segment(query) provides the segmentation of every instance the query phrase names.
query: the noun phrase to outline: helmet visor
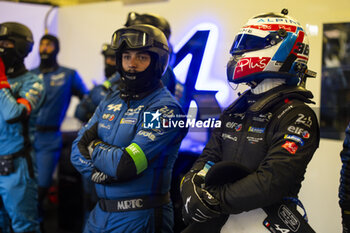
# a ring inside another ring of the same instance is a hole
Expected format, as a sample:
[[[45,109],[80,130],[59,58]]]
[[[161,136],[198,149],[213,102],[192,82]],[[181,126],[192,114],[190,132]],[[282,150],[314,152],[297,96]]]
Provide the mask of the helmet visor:
[[[111,45],[113,49],[118,50],[124,44],[122,43],[126,43],[129,48],[133,49],[149,47],[153,45],[153,39],[149,37],[147,33],[135,30],[125,29],[120,29],[113,34],[112,41]]]
[[[241,54],[246,52],[264,49],[272,46],[275,45],[284,39],[283,37],[279,36],[277,32],[271,32],[265,37],[260,37],[255,35],[242,33],[237,35],[230,50],[230,54],[234,55],[237,54]]]

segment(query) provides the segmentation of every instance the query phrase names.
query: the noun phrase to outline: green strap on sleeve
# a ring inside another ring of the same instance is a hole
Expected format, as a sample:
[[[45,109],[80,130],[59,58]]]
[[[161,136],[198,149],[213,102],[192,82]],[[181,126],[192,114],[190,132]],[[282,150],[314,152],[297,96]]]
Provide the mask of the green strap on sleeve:
[[[125,149],[129,155],[130,155],[134,162],[136,167],[137,173],[137,175],[141,173],[143,171],[148,167],[148,162],[146,157],[144,153],[140,147],[135,143],[133,143],[126,147]]]
[[[103,84],[103,86],[107,89],[109,89],[111,86],[112,85],[110,81],[108,80],[106,80]]]

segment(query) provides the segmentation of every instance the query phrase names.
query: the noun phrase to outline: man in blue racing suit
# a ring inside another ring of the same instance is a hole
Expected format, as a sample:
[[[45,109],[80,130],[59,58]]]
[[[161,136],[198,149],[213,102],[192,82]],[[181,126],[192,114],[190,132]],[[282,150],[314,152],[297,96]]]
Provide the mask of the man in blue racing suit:
[[[42,208],[42,203],[52,182],[52,175],[59,158],[61,152],[62,142],[60,127],[67,111],[72,95],[82,98],[88,91],[77,71],[66,67],[60,66],[57,62],[57,55],[59,51],[59,40],[54,35],[46,34],[41,38],[40,43],[39,50],[41,61],[40,66],[31,71],[36,74],[43,80],[46,93],[46,98],[44,103],[40,110],[39,116],[36,122],[36,129],[34,146],[37,160],[39,193],[39,207]]]
[[[92,180],[95,184],[97,194],[100,200],[90,214],[84,232],[127,232],[134,233],[173,232],[173,210],[169,195],[172,169],[175,162],[181,141],[187,132],[185,128],[174,127],[169,122],[170,117],[178,117],[183,114],[180,106],[170,93],[162,84],[160,79],[168,64],[169,52],[166,36],[157,28],[150,25],[135,25],[117,30],[112,36],[112,48],[116,49],[117,66],[121,76],[117,91],[110,94],[101,102],[92,118],[81,130],[77,138],[73,143],[71,158],[72,163],[85,178]]]
[[[27,70],[24,64],[24,59],[32,49],[33,43],[33,37],[31,31],[25,26],[21,24],[13,22],[0,23],[0,130],[0,194],[3,201],[4,208],[11,219],[11,224],[13,232],[40,232],[37,209],[37,187],[36,172],[34,166],[34,158],[31,147],[31,132],[29,123],[29,119],[34,116],[41,104],[44,98],[43,86],[42,81],[38,77]],[[8,232],[8,229],[1,229],[1,232]]]

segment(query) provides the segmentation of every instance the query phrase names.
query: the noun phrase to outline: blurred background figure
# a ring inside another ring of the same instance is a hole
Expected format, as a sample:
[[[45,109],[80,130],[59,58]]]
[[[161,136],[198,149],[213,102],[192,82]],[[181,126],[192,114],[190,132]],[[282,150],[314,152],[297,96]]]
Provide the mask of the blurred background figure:
[[[22,24],[14,22],[5,22],[0,25],[0,132],[0,194],[2,199],[3,205],[2,211],[6,211],[6,213],[1,212],[1,228],[0,232],[40,232],[37,207],[38,203],[37,189],[36,170],[34,165],[35,161],[31,144],[33,137],[30,123],[44,99],[43,83],[37,76],[27,70],[24,63],[24,59],[31,52],[34,42],[31,30]],[[6,218],[7,213],[11,220],[11,231],[7,224],[9,220]]]
[[[59,65],[57,61],[57,56],[60,49],[59,39],[53,35],[47,34],[40,39],[39,53],[41,61],[39,67],[35,68],[32,72],[38,75],[43,80],[46,93],[47,93],[45,101],[40,111],[39,116],[36,122],[36,129],[34,146],[37,160],[38,176],[39,212],[43,212],[43,202],[50,186],[52,185],[52,176],[60,155],[62,146],[62,137],[60,127],[64,118],[72,96],[75,95],[81,99],[88,91],[80,76],[76,70]],[[41,218],[43,218],[43,213],[41,213]]]
[[[98,105],[101,101],[108,93],[109,89],[110,90],[116,89],[116,86],[121,75],[117,71],[116,62],[116,58],[114,50],[113,51],[108,43],[103,44],[101,53],[104,57],[104,75],[106,80],[101,84],[96,86],[90,91],[88,95],[86,95],[78,105],[75,112],[75,117],[84,123],[86,123],[91,117],[95,111]]]

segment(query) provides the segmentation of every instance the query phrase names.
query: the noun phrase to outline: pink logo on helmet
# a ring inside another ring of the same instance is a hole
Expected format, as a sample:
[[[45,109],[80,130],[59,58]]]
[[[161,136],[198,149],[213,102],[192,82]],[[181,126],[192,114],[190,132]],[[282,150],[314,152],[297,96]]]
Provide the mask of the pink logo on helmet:
[[[238,79],[241,77],[254,73],[263,71],[271,59],[270,57],[260,57],[262,58],[256,57],[251,57],[249,58],[243,58],[239,60],[236,66],[234,74],[234,79]]]
[[[252,28],[267,31],[278,31],[280,29],[284,29],[288,32],[292,32],[295,33],[297,29],[297,26],[285,24],[262,24],[258,25],[250,25],[245,28]]]

